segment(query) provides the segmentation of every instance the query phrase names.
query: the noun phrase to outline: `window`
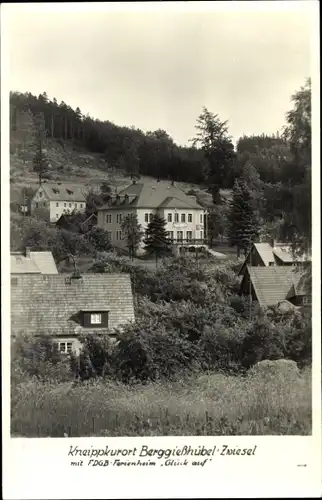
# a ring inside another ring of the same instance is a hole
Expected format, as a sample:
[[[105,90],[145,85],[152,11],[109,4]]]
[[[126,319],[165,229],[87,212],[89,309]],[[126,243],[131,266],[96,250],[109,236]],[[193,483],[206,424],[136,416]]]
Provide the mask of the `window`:
[[[203,214],[200,214],[200,224],[203,224]]]
[[[68,206],[66,205],[68,204],[64,203],[64,207]]]
[[[117,223],[121,223],[122,221],[122,214],[117,214],[116,221]]]
[[[203,237],[203,231],[200,231],[200,238],[202,241]]]
[[[36,201],[35,207],[38,208],[38,203]]]
[[[120,231],[116,231],[116,240],[122,240],[122,231],[118,230]]]
[[[112,239],[112,232],[107,232],[108,239],[111,241]]]
[[[168,219],[167,217],[168,222],[170,222],[171,224],[172,220],[172,214],[170,213],[168,213]]]
[[[69,203],[69,207],[73,206],[71,205],[73,204]]]
[[[83,204],[81,202],[80,207],[81,208],[83,208]]]
[[[174,237],[174,235],[173,231],[169,231],[167,234],[167,236],[171,241]]]
[[[179,240],[183,240],[183,231],[178,231],[177,234],[177,239]]]
[[[101,324],[102,322],[102,317],[100,313],[92,313],[90,316],[90,323],[93,324]]]
[[[192,231],[188,231],[187,230],[186,235],[187,240],[191,240],[192,238]]]
[[[149,214],[147,213],[145,213],[145,222],[148,222],[149,220]]]
[[[54,345],[54,349],[58,350],[60,353],[65,354],[70,354],[72,351],[72,342],[54,342],[53,347]]]
[[[109,223],[113,222],[112,221],[112,214],[107,214],[106,218],[106,222]]]
[[[75,203],[75,208],[77,208],[77,203]]]
[[[150,213],[149,216],[149,222],[151,222],[153,217],[153,213]]]
[[[304,305],[308,305],[310,304],[310,300],[309,297],[305,296],[303,296],[302,300],[302,304]]]
[[[42,197],[43,194],[41,190],[39,193],[39,197]]]
[[[184,223],[185,223],[186,219],[186,215],[184,213],[182,214],[181,215],[181,222]]]
[[[56,202],[56,207],[59,207],[59,202]]]
[[[175,213],[175,222],[179,222],[179,214],[177,213]]]
[[[188,222],[190,222],[191,224],[192,220],[192,214],[188,214]]]
[[[58,219],[59,218],[59,214],[56,213],[56,219]]]

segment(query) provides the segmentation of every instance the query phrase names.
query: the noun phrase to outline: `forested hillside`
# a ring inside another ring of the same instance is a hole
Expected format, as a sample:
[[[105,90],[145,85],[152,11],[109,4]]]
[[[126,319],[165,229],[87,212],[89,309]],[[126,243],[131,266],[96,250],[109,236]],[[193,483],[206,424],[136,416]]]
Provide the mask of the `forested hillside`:
[[[199,197],[199,201],[209,209],[209,238],[226,235],[232,244],[244,251],[250,240],[267,239],[268,235],[290,240],[298,248],[307,250],[310,245],[311,229],[311,84],[309,79],[291,98],[293,107],[286,115],[286,123],[282,132],[269,136],[264,134],[239,138],[235,149],[229,133],[229,124],[217,115],[204,108],[196,119],[196,134],[191,139],[191,147],[177,146],[165,130],[159,130],[145,133],[134,127],[124,127],[83,115],[79,108],[73,109],[64,102],[58,103],[56,99],[50,100],[45,92],[37,97],[28,92],[24,93],[12,92],[10,96],[11,130],[11,196],[16,195],[17,201],[22,186],[36,183],[38,179],[69,180],[87,185],[109,183],[114,190],[128,183],[131,178],[170,180],[188,184],[181,185],[186,191],[192,188]]]

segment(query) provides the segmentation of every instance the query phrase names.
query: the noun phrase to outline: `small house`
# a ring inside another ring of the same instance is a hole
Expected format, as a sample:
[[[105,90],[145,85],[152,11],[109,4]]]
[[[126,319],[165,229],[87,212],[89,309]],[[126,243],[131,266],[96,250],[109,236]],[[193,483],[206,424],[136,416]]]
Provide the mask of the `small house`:
[[[290,246],[284,243],[277,243],[272,240],[270,243],[254,243],[246,257],[244,262],[241,267],[238,275],[241,276],[246,272],[246,266],[257,267],[292,266],[303,262],[309,258],[306,256],[296,256],[294,255]]]
[[[115,330],[125,324],[134,320],[134,307],[130,276],[125,274],[98,274],[70,275],[53,275],[27,274],[11,277],[11,332],[13,339],[23,335],[38,336],[49,336],[62,353],[78,352],[81,347],[81,336],[86,335],[108,335],[115,339]]]
[[[289,305],[296,307],[304,306],[310,304],[310,298],[311,294],[306,275],[300,269],[289,267],[279,267],[275,266],[267,267],[251,267],[247,265],[245,269],[240,287],[240,295],[251,295],[253,301],[257,301],[262,308],[270,307],[281,303],[287,301]]]
[[[75,186],[64,183],[51,183],[43,182],[38,188],[31,201],[31,215],[40,215],[52,222],[56,222],[61,216],[63,214],[79,212],[84,213],[86,208],[86,200],[85,195],[81,186]]]

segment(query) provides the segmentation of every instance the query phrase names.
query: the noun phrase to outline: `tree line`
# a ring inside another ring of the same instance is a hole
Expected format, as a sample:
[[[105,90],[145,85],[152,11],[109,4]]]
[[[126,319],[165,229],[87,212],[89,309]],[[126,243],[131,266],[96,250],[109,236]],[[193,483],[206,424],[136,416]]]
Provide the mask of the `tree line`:
[[[195,137],[191,139],[191,147],[179,147],[163,129],[145,133],[138,129],[118,126],[108,121],[95,120],[88,115],[84,116],[78,107],[74,110],[64,102],[58,104],[55,98],[51,101],[45,92],[37,97],[29,93],[12,92],[10,96],[11,130],[19,130],[22,137],[23,149],[28,149],[28,141],[36,142],[36,154],[34,158],[34,170],[38,173],[40,183],[45,175],[48,163],[42,145],[46,137],[77,142],[91,152],[102,153],[107,161],[107,168],[123,169],[132,179],[144,175],[203,184],[212,195],[212,203],[207,221],[210,240],[221,234],[226,235],[238,251],[246,252],[253,240],[275,236],[290,241],[300,251],[307,251],[310,246],[311,230],[311,83],[309,78],[303,87],[292,96],[293,107],[286,115],[286,124],[281,132],[270,136],[266,134],[240,137],[235,148],[228,130],[228,124],[205,107],[197,119]],[[232,200],[227,205],[221,197],[221,189],[232,189]]]

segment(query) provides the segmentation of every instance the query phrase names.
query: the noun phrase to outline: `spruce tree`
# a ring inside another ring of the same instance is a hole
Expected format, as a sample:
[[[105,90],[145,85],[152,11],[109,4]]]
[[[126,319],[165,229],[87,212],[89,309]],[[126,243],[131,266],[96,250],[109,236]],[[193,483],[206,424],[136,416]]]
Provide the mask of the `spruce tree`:
[[[252,243],[258,238],[259,232],[259,223],[257,213],[254,206],[254,202],[251,190],[245,180],[240,179],[235,181],[233,192],[233,198],[230,204],[229,218],[229,239],[231,244],[237,247],[237,256],[239,257],[241,251],[246,255]]]
[[[168,253],[170,249],[171,242],[169,241],[165,227],[166,223],[165,219],[158,214],[154,214],[147,228],[144,241],[146,251],[150,254],[154,254],[156,259],[156,265],[159,257]]]

